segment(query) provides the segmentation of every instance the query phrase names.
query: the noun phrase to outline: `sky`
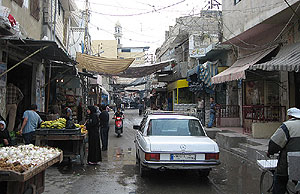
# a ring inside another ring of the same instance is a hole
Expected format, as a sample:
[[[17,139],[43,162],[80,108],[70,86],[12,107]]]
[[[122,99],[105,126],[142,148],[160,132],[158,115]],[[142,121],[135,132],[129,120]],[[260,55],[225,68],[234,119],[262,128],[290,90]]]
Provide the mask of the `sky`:
[[[114,40],[114,30],[115,24],[119,21],[122,27],[123,35],[121,42],[123,47],[140,46],[138,47],[150,46],[150,52],[154,53],[156,49],[161,46],[164,41],[165,33],[169,28],[169,26],[175,25],[175,19],[179,17],[190,15],[199,14],[202,9],[207,9],[208,1],[210,0],[153,0],[149,1],[143,0],[113,0],[107,1],[89,0],[91,17],[90,17],[89,30],[92,40]],[[74,0],[80,10],[85,8],[85,0]]]

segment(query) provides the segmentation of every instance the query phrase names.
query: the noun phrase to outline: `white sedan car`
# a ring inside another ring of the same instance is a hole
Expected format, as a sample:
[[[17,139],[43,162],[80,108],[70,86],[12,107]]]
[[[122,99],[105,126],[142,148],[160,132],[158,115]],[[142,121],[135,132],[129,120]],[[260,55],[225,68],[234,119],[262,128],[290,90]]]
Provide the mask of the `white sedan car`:
[[[219,149],[217,144],[207,136],[201,124],[197,118],[190,116],[186,116],[175,114],[157,113],[145,116],[141,122],[141,124],[132,127],[138,131],[135,138],[136,154],[137,163],[139,167],[140,176],[144,176],[148,169],[154,169],[163,170],[168,169],[192,169],[199,170],[200,176],[208,176],[211,168],[220,164],[219,157]]]

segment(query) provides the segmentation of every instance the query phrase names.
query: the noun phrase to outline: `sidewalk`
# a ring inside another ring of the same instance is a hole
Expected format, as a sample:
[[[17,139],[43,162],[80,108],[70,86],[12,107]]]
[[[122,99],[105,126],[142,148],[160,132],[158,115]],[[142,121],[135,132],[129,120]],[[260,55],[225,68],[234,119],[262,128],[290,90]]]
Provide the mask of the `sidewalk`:
[[[205,128],[205,129],[207,133],[210,138],[215,139],[219,146],[221,148],[225,149],[243,157],[251,161],[256,162],[257,159],[264,159],[266,156],[266,151],[267,153],[269,139],[255,139],[249,134],[244,134],[243,132],[243,128],[239,127],[215,128],[217,127],[213,128]]]

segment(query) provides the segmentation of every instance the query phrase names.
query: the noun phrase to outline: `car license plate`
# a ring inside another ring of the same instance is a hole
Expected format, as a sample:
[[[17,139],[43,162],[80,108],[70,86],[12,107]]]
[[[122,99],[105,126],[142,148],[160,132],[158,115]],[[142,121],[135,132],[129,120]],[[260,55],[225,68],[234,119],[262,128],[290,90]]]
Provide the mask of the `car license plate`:
[[[180,161],[187,160],[196,160],[196,155],[194,154],[171,154],[171,156],[170,154],[171,160],[182,160]]]

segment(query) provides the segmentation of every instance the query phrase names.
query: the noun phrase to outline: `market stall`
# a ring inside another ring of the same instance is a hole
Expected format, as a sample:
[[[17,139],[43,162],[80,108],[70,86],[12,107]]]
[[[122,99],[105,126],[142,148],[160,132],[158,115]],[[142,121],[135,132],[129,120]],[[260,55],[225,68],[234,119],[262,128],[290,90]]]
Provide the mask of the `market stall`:
[[[64,118],[60,118],[53,121],[46,121],[42,123],[40,128],[36,130],[36,145],[40,145],[42,146],[47,145],[52,147],[56,147],[64,151],[64,157],[71,159],[71,158],[79,156],[82,165],[86,164],[86,153],[87,135],[87,131],[85,130],[83,125],[75,124],[74,128],[70,129],[66,128],[66,122]]]
[[[52,165],[58,162],[61,162],[63,158],[63,152],[59,149],[48,147],[41,147],[30,145],[22,145],[17,147],[6,147],[0,148],[0,186],[1,192],[9,194],[22,193],[36,193],[38,194],[44,192],[45,176],[45,170]]]

